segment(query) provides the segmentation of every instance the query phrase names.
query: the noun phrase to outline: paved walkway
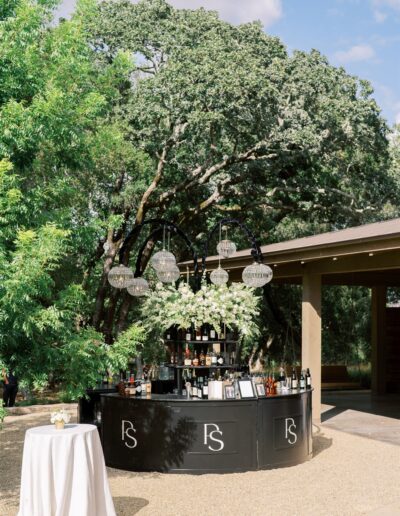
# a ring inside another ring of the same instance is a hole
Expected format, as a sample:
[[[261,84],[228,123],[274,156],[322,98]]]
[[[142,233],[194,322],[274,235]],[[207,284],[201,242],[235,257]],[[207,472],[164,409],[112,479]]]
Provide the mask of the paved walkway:
[[[319,427],[314,427],[314,458],[310,461],[294,467],[274,470],[220,475],[204,475],[196,476],[175,474],[145,473],[134,473],[108,468],[110,486],[118,516],[185,516],[190,513],[199,516],[263,516],[272,512],[284,513],[296,516],[400,516],[400,445],[369,439],[330,427],[327,422]],[[15,516],[18,508],[19,484],[24,434],[27,428],[48,423],[49,414],[36,414],[8,417],[0,434],[0,516]]]
[[[391,443],[396,445],[400,445],[400,395],[372,396],[370,391],[337,391],[335,392],[325,392],[322,397],[324,414],[322,416],[323,426],[345,432],[370,438],[376,440]]]

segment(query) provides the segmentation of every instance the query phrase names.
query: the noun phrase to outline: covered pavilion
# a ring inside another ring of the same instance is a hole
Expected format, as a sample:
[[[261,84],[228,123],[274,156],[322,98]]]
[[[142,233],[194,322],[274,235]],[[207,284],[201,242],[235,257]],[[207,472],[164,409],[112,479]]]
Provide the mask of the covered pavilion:
[[[386,308],[387,287],[400,287],[400,218],[267,245],[261,247],[264,262],[273,269],[273,283],[302,285],[302,367],[311,369],[313,382],[313,421],[321,421],[321,285],[336,285],[361,286],[371,288],[372,333],[371,337],[372,349],[372,393],[400,392],[400,308]],[[243,269],[253,261],[250,248],[236,252],[232,257],[223,260],[223,267],[229,270],[231,280],[240,282]],[[218,267],[218,256],[207,257],[207,271]]]

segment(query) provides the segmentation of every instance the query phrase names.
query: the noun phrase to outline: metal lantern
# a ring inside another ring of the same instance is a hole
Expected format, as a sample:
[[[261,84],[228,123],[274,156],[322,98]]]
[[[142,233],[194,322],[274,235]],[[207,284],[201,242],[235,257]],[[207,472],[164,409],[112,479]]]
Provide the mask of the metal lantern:
[[[135,277],[131,269],[121,264],[113,268],[112,268],[108,274],[108,281],[113,287],[121,289],[127,287],[132,279]]]
[[[156,271],[157,276],[160,281],[164,283],[174,283],[180,276],[180,271],[176,264],[174,267],[169,266],[168,268],[157,270]]]
[[[243,270],[242,277],[243,281],[247,286],[254,287],[261,287],[271,281],[273,274],[272,270],[269,266],[259,263],[255,262],[248,266]]]
[[[172,271],[174,265],[176,268],[176,259],[174,255],[170,252],[164,249],[155,253],[151,259],[151,263],[155,270],[158,271],[165,269],[171,269]]]
[[[133,278],[129,284],[127,288],[128,293],[135,297],[142,296],[149,290],[149,285],[147,281],[147,280],[142,277],[137,277],[139,278]]]
[[[218,254],[222,257],[227,258],[231,257],[236,251],[236,246],[234,242],[230,240],[226,239],[222,240],[221,239],[217,246],[217,250]]]
[[[210,279],[212,283],[219,286],[227,283],[229,278],[229,275],[227,271],[223,269],[222,269],[220,265],[218,268],[212,271],[210,275]]]

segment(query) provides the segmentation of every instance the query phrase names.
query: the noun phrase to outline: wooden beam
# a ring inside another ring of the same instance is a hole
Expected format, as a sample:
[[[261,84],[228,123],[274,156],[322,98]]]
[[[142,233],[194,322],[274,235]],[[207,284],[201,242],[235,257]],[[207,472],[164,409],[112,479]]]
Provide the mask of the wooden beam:
[[[321,316],[321,275],[304,274],[303,279],[302,310],[302,368],[310,368],[312,379],[313,392],[312,397],[312,417],[314,421],[320,422],[321,416]]]

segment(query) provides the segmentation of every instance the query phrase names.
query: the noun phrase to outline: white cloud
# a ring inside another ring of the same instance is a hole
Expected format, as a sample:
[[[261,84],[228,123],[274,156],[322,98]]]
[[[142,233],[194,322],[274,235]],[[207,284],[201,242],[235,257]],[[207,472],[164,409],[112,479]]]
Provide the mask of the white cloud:
[[[282,0],[167,0],[169,3],[177,8],[196,9],[202,7],[208,10],[213,10],[218,11],[221,18],[236,24],[258,20],[262,22],[265,27],[270,26],[283,16],[282,4]],[[57,11],[58,16],[65,16],[70,15],[73,11],[77,0],[63,0]],[[136,4],[138,0],[130,0]]]
[[[379,10],[374,10],[374,16],[375,20],[379,23],[381,23],[385,21],[387,17],[387,14]]]
[[[260,20],[266,28],[282,17],[283,13],[281,0],[190,0],[169,0],[169,3],[178,8],[195,9],[202,7],[208,10],[213,10],[218,11],[221,18],[234,23],[242,23],[256,20]]]
[[[385,7],[387,7],[392,8],[400,11],[400,0],[372,0],[373,7],[374,6],[378,8]]]
[[[366,44],[361,44],[353,46],[346,51],[342,51],[336,52],[334,56],[337,61],[341,63],[345,63],[359,61],[364,61],[369,60],[375,57],[375,51],[370,45]]]

